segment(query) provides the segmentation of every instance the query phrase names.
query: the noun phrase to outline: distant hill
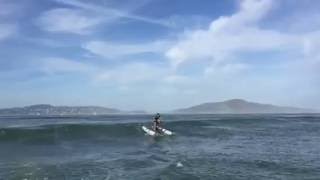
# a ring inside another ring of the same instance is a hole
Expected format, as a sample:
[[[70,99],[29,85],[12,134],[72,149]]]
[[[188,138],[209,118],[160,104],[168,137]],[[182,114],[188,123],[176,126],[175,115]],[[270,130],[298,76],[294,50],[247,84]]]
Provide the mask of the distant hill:
[[[291,107],[286,107],[278,106],[267,104],[262,104],[253,102],[249,102],[245,100],[239,99],[234,99],[225,101],[221,102],[218,102],[206,103],[194,106],[188,108],[180,109],[175,110],[174,113],[179,113],[198,114],[196,113],[203,114],[207,113],[210,114],[221,113],[221,114],[225,113],[236,114],[257,113],[313,113],[317,111],[314,111],[316,110]]]
[[[124,113],[126,113],[117,109],[103,107],[95,106],[55,106],[44,104],[38,104],[40,105],[35,105],[23,107],[12,108],[0,109],[0,115],[98,115],[107,114]]]
[[[262,104],[253,102],[249,102],[245,100],[239,99],[226,100],[228,101],[219,102],[205,103],[187,108],[179,109],[170,112],[172,113],[191,114],[236,114],[259,113],[319,113],[319,111],[308,109],[289,107],[278,106],[267,104]],[[38,104],[29,106],[12,108],[0,109],[0,115],[4,116],[25,115],[47,115],[51,116],[60,115],[94,115],[117,114],[147,114],[148,112],[142,110],[132,111],[123,111],[118,109],[96,106],[54,106],[46,104]]]

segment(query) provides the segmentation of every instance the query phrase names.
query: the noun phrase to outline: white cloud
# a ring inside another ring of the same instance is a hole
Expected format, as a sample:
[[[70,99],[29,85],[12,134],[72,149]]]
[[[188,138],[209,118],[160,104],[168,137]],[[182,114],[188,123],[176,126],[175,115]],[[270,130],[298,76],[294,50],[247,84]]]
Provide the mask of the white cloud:
[[[202,93],[197,95],[197,102],[203,101],[210,97],[218,99],[223,99],[232,97],[239,98],[247,98],[256,101],[284,104],[290,104],[299,106],[298,101],[303,105],[315,103],[312,98],[319,96],[319,87],[320,80],[319,76],[320,60],[320,55],[319,51],[320,43],[320,33],[319,29],[307,24],[301,25],[304,32],[291,30],[289,31],[279,29],[265,24],[261,25],[268,16],[268,14],[273,7],[275,1],[269,0],[242,0],[238,11],[232,15],[228,16],[223,16],[212,21],[207,29],[201,29],[185,31],[166,53],[166,56],[170,59],[172,66],[182,70],[187,66],[197,65],[205,62],[206,66],[202,67],[203,73],[202,77],[198,76],[198,81],[189,81],[189,86],[192,86]],[[285,23],[296,23],[293,21],[286,21]],[[294,96],[295,103],[291,102]],[[302,19],[308,17],[303,16]],[[288,25],[290,27],[296,27]]]
[[[277,31],[261,29],[258,25],[259,21],[265,16],[272,6],[272,0],[244,0],[241,4],[238,12],[231,16],[223,16],[211,22],[210,27],[206,30],[197,30],[189,32],[186,32],[182,39],[181,39],[166,52],[166,56],[170,59],[173,65],[176,66],[186,61],[191,61],[205,59],[209,59],[215,61],[224,61],[240,52],[257,52],[277,50],[285,50],[294,48],[298,38],[294,36],[282,33]]]
[[[112,43],[100,41],[92,41],[87,43],[82,47],[85,49],[96,55],[109,58],[114,58],[122,56],[129,55],[144,53],[159,53],[164,52],[167,48],[169,43],[165,41],[157,41],[148,43],[134,44],[122,44]]]
[[[306,74],[299,80],[292,78],[294,73],[298,73],[299,69],[293,68],[291,63],[281,62],[289,68],[277,67],[278,69],[271,70],[266,67],[264,73],[254,68],[263,68],[261,63],[248,64],[239,57],[240,53],[270,54],[274,51],[280,52],[284,54],[289,54],[289,57],[316,57],[318,50],[320,37],[317,32],[300,34],[285,33],[271,28],[266,29],[259,26],[260,21],[264,18],[272,7],[272,0],[247,0],[242,2],[239,11],[228,17],[221,17],[211,22],[210,27],[206,30],[197,30],[185,32],[184,36],[175,43],[170,42],[160,46],[156,46],[152,43],[146,43],[141,45],[123,44],[119,44],[97,41],[93,41],[85,45],[84,48],[97,55],[108,57],[116,57],[133,54],[147,52],[164,52],[171,61],[173,65],[181,67],[182,72],[188,72],[181,64],[185,62],[192,62],[187,65],[190,71],[187,76],[179,75],[179,68],[174,71],[168,67],[165,69],[159,69],[146,64],[142,65],[129,64],[100,74],[95,78],[100,82],[116,82],[119,84],[130,84],[156,81],[158,85],[162,87],[167,94],[179,94],[186,90],[185,95],[199,92],[198,96],[189,101],[201,102],[211,100],[213,96],[219,99],[224,99],[230,97],[239,97],[248,98],[265,101],[259,93],[266,94],[266,97],[275,97],[282,93],[284,89],[288,89],[293,88],[293,84],[302,82],[311,78]],[[202,74],[194,73],[193,67],[197,62],[205,59],[205,66],[201,66]],[[304,70],[300,69],[300,73],[310,70],[309,66]],[[303,59],[299,66],[295,66],[302,68],[301,64],[305,63],[306,59]],[[271,71],[276,74],[265,74]],[[271,60],[281,61],[281,59],[273,59]],[[280,66],[278,62],[275,62],[276,66]],[[166,51],[168,46],[172,47]]]
[[[89,33],[92,29],[91,28],[97,25],[102,21],[101,17],[90,15],[87,13],[83,11],[74,9],[62,8],[59,8],[51,10],[44,12],[41,17],[37,20],[39,26],[43,29],[52,32],[64,32],[68,33],[85,34]]]

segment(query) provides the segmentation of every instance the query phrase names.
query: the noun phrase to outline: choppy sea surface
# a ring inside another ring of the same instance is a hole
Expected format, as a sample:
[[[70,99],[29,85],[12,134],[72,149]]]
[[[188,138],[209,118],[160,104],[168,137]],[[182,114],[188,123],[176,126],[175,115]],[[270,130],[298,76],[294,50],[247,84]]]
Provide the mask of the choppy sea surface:
[[[152,137],[145,135],[141,128],[142,125],[151,126],[152,115],[110,115],[102,116],[30,117],[0,117],[0,180],[10,179],[25,180],[33,179],[43,180],[58,179],[78,180],[82,179],[105,180],[131,179],[136,180],[185,180],[210,179],[221,180],[225,179],[244,180],[250,179],[255,180],[286,179],[291,180],[320,179],[320,114],[301,114],[297,115],[283,114],[262,115],[163,115],[164,127],[175,132],[175,136]]]

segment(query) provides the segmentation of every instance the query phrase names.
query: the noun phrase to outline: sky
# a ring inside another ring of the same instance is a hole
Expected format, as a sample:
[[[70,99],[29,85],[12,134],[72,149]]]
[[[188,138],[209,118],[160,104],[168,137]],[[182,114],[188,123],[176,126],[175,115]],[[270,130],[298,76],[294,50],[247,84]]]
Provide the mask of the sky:
[[[239,98],[257,102],[311,108],[320,108],[320,1],[315,0],[147,0],[28,0],[0,0],[0,108],[32,105],[34,104],[71,105],[95,105],[130,110],[164,111],[208,102],[223,101],[228,99]]]

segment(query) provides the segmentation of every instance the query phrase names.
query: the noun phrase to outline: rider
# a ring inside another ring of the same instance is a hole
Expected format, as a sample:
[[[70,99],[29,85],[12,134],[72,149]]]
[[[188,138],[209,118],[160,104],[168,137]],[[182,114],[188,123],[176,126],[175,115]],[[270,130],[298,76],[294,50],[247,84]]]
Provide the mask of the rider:
[[[161,133],[160,120],[160,115],[158,112],[154,117],[153,126],[153,130],[158,133]]]

